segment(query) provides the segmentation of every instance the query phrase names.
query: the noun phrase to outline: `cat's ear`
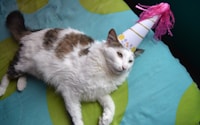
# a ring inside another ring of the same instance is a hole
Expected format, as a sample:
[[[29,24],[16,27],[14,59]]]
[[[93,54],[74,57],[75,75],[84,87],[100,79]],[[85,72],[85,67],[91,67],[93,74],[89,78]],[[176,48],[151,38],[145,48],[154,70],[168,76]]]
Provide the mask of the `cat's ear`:
[[[116,33],[114,29],[112,29],[108,32],[107,41],[107,45],[112,46],[118,46],[122,47],[121,43],[119,41]]]
[[[141,55],[144,51],[144,49],[135,48],[137,49],[134,51],[135,58],[136,57],[137,57]]]

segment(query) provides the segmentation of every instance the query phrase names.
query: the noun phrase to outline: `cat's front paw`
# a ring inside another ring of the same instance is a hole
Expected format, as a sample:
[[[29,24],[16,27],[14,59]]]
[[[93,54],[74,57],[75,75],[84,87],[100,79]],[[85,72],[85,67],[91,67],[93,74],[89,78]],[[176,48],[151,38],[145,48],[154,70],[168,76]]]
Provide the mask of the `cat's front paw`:
[[[107,116],[107,118],[105,117],[100,117],[99,121],[99,125],[110,125],[111,121]]]
[[[112,112],[108,111],[106,112],[104,112],[102,117],[100,117],[99,121],[99,125],[110,125],[111,121],[112,123],[113,116]]]

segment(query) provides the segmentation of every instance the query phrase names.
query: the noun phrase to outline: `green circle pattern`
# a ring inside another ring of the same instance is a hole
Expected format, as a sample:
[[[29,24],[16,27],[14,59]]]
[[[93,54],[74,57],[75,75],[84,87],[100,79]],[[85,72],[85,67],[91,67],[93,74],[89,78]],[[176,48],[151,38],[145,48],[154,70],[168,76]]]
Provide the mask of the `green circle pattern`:
[[[106,14],[118,12],[129,10],[130,10],[130,9],[126,3],[124,2],[121,1],[123,0],[86,0],[88,1],[84,0],[80,0],[80,4],[88,11],[93,13],[102,14]]]
[[[10,62],[14,56],[16,51],[17,51],[18,47],[18,45],[12,38],[8,38],[0,42],[0,53],[3,53],[1,54],[0,55],[0,78],[2,78],[5,74],[8,68]],[[2,97],[1,95],[0,100],[2,100],[9,96],[14,92],[16,91],[16,80],[12,81],[10,81],[9,86],[7,88],[6,92]]]
[[[195,83],[192,83],[191,85],[184,94],[181,99],[177,110],[176,119],[176,125],[200,125],[200,92]]]

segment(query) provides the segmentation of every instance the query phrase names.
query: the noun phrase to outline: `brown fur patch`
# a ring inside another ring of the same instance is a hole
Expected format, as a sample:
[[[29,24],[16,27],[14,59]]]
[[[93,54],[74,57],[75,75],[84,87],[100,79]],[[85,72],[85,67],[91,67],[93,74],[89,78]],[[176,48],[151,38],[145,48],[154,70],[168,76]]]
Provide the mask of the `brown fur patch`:
[[[84,49],[80,50],[79,55],[79,56],[83,56],[88,54],[89,52],[89,48]]]
[[[51,29],[46,32],[43,39],[44,40],[43,44],[44,48],[49,50],[50,49],[53,47],[53,43],[57,40],[60,29],[61,30],[63,29],[54,28],[56,29]]]
[[[78,44],[82,45],[83,46],[89,45],[90,44],[94,42],[94,40],[88,36],[87,36],[83,34],[78,34],[73,33],[69,34],[65,35],[65,36],[60,42],[56,48],[55,53],[56,51],[56,55],[58,58],[62,58],[67,54],[72,51],[73,51],[73,47],[77,45]]]

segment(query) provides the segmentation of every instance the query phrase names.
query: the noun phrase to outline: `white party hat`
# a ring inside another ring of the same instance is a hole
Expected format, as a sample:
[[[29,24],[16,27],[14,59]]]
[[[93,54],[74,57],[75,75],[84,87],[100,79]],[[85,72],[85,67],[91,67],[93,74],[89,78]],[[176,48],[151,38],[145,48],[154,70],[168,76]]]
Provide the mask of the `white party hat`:
[[[154,36],[156,39],[160,39],[162,35],[166,34],[167,32],[172,36],[170,29],[173,28],[174,22],[175,22],[173,14],[168,3],[162,3],[152,6],[137,5],[136,7],[139,9],[143,10],[144,11],[140,14],[140,18],[139,20],[135,25],[128,29],[118,36],[118,38],[122,45],[127,48],[133,50],[131,51],[135,51],[138,46],[142,41],[149,31],[150,30],[154,28],[155,28],[155,32]]]

